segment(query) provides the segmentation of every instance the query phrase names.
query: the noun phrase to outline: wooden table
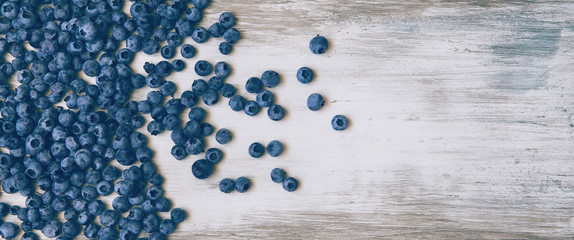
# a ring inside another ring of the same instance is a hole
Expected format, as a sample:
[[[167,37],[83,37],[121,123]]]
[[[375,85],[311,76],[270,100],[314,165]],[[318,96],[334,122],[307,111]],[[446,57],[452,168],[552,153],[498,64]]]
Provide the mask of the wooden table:
[[[224,10],[236,13],[243,38],[229,56],[223,56],[216,51],[221,39],[213,39],[202,45],[193,43],[198,49],[198,57],[186,61],[189,68],[168,78],[179,86],[178,93],[190,89],[192,81],[199,77],[192,71],[196,60],[226,61],[234,67],[228,82],[241,89],[250,76],[260,76],[264,70],[275,70],[282,74],[282,84],[271,90],[289,113],[283,121],[273,123],[264,111],[254,118],[231,111],[226,100],[210,108],[209,122],[218,128],[227,128],[234,132],[234,140],[222,147],[211,137],[208,145],[222,148],[226,155],[212,177],[201,181],[192,176],[190,166],[200,155],[177,161],[169,155],[172,144],[168,132],[149,139],[156,152],[155,160],[166,178],[166,194],[176,205],[189,211],[191,217],[181,225],[171,239],[388,239],[561,238],[574,237],[574,175],[572,127],[572,108],[574,101],[574,5],[569,1],[434,1],[324,0],[310,1],[266,0],[214,0],[202,25],[208,27]],[[257,141],[265,144],[274,139],[282,141],[287,149],[280,157],[250,158],[247,152],[248,145]],[[219,179],[250,177],[254,185],[247,193],[223,194],[218,189]],[[270,180],[269,173],[275,167],[283,168],[302,183],[297,191],[290,193]],[[317,34],[327,37],[331,43],[329,51],[322,55],[310,54],[308,41]],[[328,102],[322,110],[313,113],[306,108],[307,95],[316,92],[323,94]],[[304,65],[315,69],[316,79],[306,86],[296,81],[296,70]],[[352,121],[347,131],[335,132],[329,124],[335,114],[346,114]],[[158,62],[162,57],[139,54],[133,66],[140,72],[145,61]],[[146,89],[135,94],[137,99],[145,98]],[[252,100],[255,96],[242,89],[240,93]]]

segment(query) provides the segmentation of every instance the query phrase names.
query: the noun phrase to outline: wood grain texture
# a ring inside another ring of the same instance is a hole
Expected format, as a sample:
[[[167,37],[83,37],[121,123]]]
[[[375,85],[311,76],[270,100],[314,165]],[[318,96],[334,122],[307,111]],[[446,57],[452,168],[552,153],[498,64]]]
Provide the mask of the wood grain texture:
[[[166,194],[176,206],[187,209],[192,217],[180,225],[171,239],[433,239],[574,238],[574,176],[572,126],[574,95],[574,5],[569,1],[430,1],[328,0],[304,1],[284,0],[214,0],[202,25],[207,27],[224,11],[233,11],[239,19],[238,28],[244,36],[230,56],[217,54],[218,39],[198,46],[199,52],[186,71],[174,74],[169,78],[180,86],[178,93],[188,89],[196,77],[192,67],[196,60],[227,61],[235,68],[228,82],[242,88],[247,79],[271,68],[282,74],[282,83],[272,90],[289,113],[284,121],[272,122],[264,112],[253,118],[230,110],[226,100],[210,108],[209,121],[218,128],[224,127],[233,131],[235,140],[222,147],[226,155],[213,176],[206,180],[197,180],[191,175],[190,166],[199,156],[177,161],[170,156],[171,143],[168,132],[149,139],[156,152],[156,162],[166,178]],[[248,144],[257,141],[266,143],[274,139],[281,140],[287,146],[285,154],[277,158],[251,159],[247,153]],[[216,188],[220,178],[250,176],[255,186],[247,193],[223,194]],[[280,166],[302,183],[297,192],[289,193],[269,180],[269,171]],[[317,34],[325,35],[331,42],[331,49],[324,55],[312,55],[308,49],[308,41]],[[320,112],[310,112],[305,105],[307,95],[319,91],[329,102]],[[300,66],[309,66],[317,72],[316,80],[308,85],[298,84],[294,75]],[[346,132],[334,132],[330,126],[330,118],[336,114],[346,114],[353,122]],[[150,57],[139,54],[133,66],[140,71],[144,61],[160,61],[160,56]],[[143,99],[147,90],[136,93],[136,98]],[[212,138],[208,145],[220,147]],[[255,99],[242,89],[240,94]],[[7,199],[16,203],[22,199]]]

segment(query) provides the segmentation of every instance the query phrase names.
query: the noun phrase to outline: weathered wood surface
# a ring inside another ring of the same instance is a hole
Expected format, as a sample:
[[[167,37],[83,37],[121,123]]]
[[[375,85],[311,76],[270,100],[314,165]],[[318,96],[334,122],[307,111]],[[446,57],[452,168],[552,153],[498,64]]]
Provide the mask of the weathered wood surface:
[[[213,39],[199,47],[198,57],[186,63],[191,66],[199,59],[229,62],[235,68],[230,83],[241,87],[250,76],[259,76],[264,70],[273,69],[283,74],[282,84],[272,90],[289,113],[284,121],[272,123],[263,112],[254,118],[230,110],[225,101],[211,108],[209,119],[216,127],[227,127],[235,133],[235,139],[223,148],[226,154],[215,175],[206,180],[197,180],[191,175],[190,166],[197,156],[178,162],[169,155],[171,144],[167,133],[149,139],[157,152],[156,161],[166,177],[166,192],[176,206],[188,209],[192,217],[181,225],[171,239],[402,239],[425,238],[437,239],[486,238],[574,238],[574,175],[572,125],[572,110],[574,99],[574,4],[569,1],[426,1],[328,0],[309,1],[253,0],[246,1],[214,0],[203,26],[215,22],[220,12],[232,10],[238,17],[243,38],[228,57],[216,53],[219,40]],[[266,143],[274,139],[282,140],[288,148],[279,158],[251,159],[247,153],[248,144],[255,141]],[[220,178],[250,176],[255,184],[248,193],[223,194],[216,188]],[[273,167],[282,167],[302,183],[295,193],[288,193],[268,178]],[[331,50],[320,56],[310,54],[307,42],[316,34],[325,35],[331,42]],[[330,101],[323,110],[314,113],[305,108],[306,97],[313,92],[320,92]],[[170,78],[180,86],[178,92],[186,90],[197,77],[190,67],[184,72],[175,74]],[[318,75],[312,84],[302,85],[295,80],[295,73],[300,66],[310,66]],[[342,113],[350,117],[352,124],[346,132],[335,132],[330,127],[331,116]],[[134,64],[160,60],[159,56],[151,59],[141,53]],[[213,139],[209,139],[210,146],[219,146]]]

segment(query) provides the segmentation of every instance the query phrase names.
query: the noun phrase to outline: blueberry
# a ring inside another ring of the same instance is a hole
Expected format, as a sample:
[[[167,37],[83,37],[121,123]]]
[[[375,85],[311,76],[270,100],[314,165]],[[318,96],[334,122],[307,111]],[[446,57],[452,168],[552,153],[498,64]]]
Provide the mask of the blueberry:
[[[205,153],[205,159],[210,162],[214,164],[218,164],[222,159],[223,157],[223,153],[220,149],[216,148],[209,148]]]
[[[1,236],[6,239],[11,239],[17,236],[20,230],[18,226],[10,222],[5,222],[0,225],[0,236]]]
[[[186,107],[186,108],[190,108],[196,105],[197,101],[197,97],[194,92],[190,91],[184,91],[181,96],[181,101],[182,105]]]
[[[211,2],[211,0],[192,0],[193,5],[197,8],[200,9],[205,9]]]
[[[236,22],[236,18],[233,13],[229,12],[224,12],[220,15],[219,20],[219,22],[222,27],[226,29],[230,28],[235,26]]]
[[[262,156],[265,152],[265,147],[261,144],[257,142],[253,142],[249,147],[249,151],[248,151],[250,156],[254,158],[258,158]]]
[[[274,94],[271,92],[267,90],[262,90],[264,91],[259,92],[256,97],[257,104],[262,107],[270,107],[274,102]]]
[[[201,61],[196,62],[194,69],[196,73],[200,76],[206,76],[212,73],[213,69],[213,66],[208,62],[204,60],[199,60]]]
[[[324,106],[325,102],[325,101],[321,95],[317,93],[314,93],[310,95],[307,100],[307,105],[309,109],[313,111],[317,111],[321,109]]]
[[[161,53],[162,57],[166,59],[170,59],[174,57],[176,53],[176,50],[171,46],[167,45],[161,48]]]
[[[144,217],[143,221],[142,222],[144,231],[148,232],[148,233],[152,232],[156,232],[158,230],[160,223],[160,218],[156,215],[152,213]]]
[[[173,220],[169,219],[165,219],[161,221],[159,228],[159,232],[163,234],[168,235],[174,232],[177,226],[177,225]]]
[[[298,186],[298,182],[295,178],[291,177],[287,177],[289,178],[285,178],[282,184],[283,187],[286,191],[291,192],[295,191],[296,190]]]
[[[184,61],[180,59],[175,59],[177,60],[172,61],[172,66],[174,70],[174,71],[179,72],[184,70],[186,66],[185,62]]]
[[[219,93],[213,89],[210,88],[205,91],[202,96],[202,100],[206,105],[211,106],[215,104],[219,101]]]
[[[225,62],[217,62],[214,67],[214,72],[216,76],[223,78],[227,78],[231,73],[231,67]]]
[[[210,34],[209,33],[205,28],[201,27],[196,27],[193,31],[192,36],[191,36],[194,41],[198,43],[202,43],[206,42],[209,38]]]
[[[203,152],[205,148],[205,142],[203,139],[203,138],[192,137],[187,141],[186,142],[184,146],[186,150],[187,153],[191,155],[195,155],[199,154]]]
[[[210,78],[208,82],[208,87],[211,89],[216,90],[220,90],[223,86],[225,83],[225,79],[221,77],[217,76],[214,76]]]
[[[62,233],[62,223],[56,220],[52,220],[47,223],[46,224],[41,230],[44,235],[49,238],[54,238],[58,236]]]
[[[154,201],[154,205],[155,209],[159,212],[167,212],[171,209],[172,203],[171,205],[171,201],[164,197],[160,197]]]
[[[173,208],[170,214],[171,220],[172,220],[176,223],[180,223],[184,221],[187,217],[187,213],[183,209],[179,208]]]
[[[223,129],[219,129],[216,134],[216,141],[221,144],[225,144],[232,140],[232,134],[228,129],[222,128]]]
[[[235,181],[229,178],[225,178],[220,181],[219,186],[220,191],[224,193],[231,193],[234,189],[235,191]]]
[[[97,235],[98,231],[102,228],[97,224],[95,223],[91,223],[87,225],[86,226],[84,229],[84,235],[89,238],[93,238],[97,237]]]
[[[195,121],[200,122],[204,121],[207,115],[207,114],[206,110],[200,107],[192,107],[189,112],[188,116],[190,120],[194,120]]]
[[[286,177],[286,174],[284,170],[279,168],[274,168],[271,172],[270,177],[271,175],[271,180],[276,183],[280,183],[284,181]]]
[[[148,123],[147,129],[150,134],[154,136],[159,134],[163,132],[165,129],[164,125],[159,121],[155,121],[155,120]]]
[[[279,156],[283,151],[284,147],[283,147],[282,143],[276,140],[272,140],[274,141],[269,142],[267,146],[267,151],[270,156],[275,157]]]
[[[244,105],[244,109],[245,113],[249,116],[253,116],[257,115],[260,111],[261,110],[261,106],[258,105],[257,102],[253,101],[247,101]]]
[[[321,54],[328,50],[328,46],[329,44],[327,39],[325,37],[317,35],[317,36],[312,39],[309,44],[309,47],[312,53],[317,54]]]
[[[183,43],[184,39],[183,37],[176,32],[170,32],[167,37],[167,41],[168,45],[174,47],[174,48],[179,46]]]
[[[312,70],[310,68],[306,67],[302,67],[298,70],[297,75],[297,80],[301,83],[305,84],[309,83],[313,80],[314,76],[314,74]]]
[[[114,228],[108,227],[104,227],[99,230],[97,235],[97,239],[102,240],[114,240],[118,239],[118,232]]]
[[[160,50],[160,46],[155,40],[151,39],[145,39],[143,43],[143,52],[146,54],[151,55],[158,52]]]
[[[232,85],[227,83],[226,82],[220,90],[222,96],[228,98],[229,98],[233,97],[236,93],[236,88]]]
[[[182,57],[187,58],[185,59],[193,58],[196,54],[196,48],[189,44],[185,44],[181,46],[180,50]]]
[[[103,180],[99,182],[98,182],[96,186],[96,189],[98,194],[103,196],[107,196],[111,194],[112,193],[114,189],[112,188],[114,187],[112,182]]]
[[[201,134],[205,137],[209,136],[214,132],[214,128],[211,124],[207,123],[201,123],[200,126],[201,130]]]
[[[201,79],[196,79],[198,80],[194,80],[194,81],[192,84],[192,89],[193,93],[197,94],[198,95],[202,95],[208,88],[208,83]]]
[[[339,131],[344,130],[348,127],[349,123],[348,119],[345,116],[341,115],[336,115],[332,118],[331,123],[333,129]]]
[[[231,44],[235,44],[236,43],[241,39],[241,35],[239,31],[234,28],[230,28],[226,30],[225,31],[223,35],[223,36],[225,40],[226,41]]]
[[[221,26],[219,22],[215,22],[217,23],[213,23],[208,29],[209,34],[213,37],[218,38],[222,36],[225,29]]]
[[[236,96],[231,97],[230,101],[229,99],[229,104],[230,108],[234,111],[239,111],[243,110],[245,104],[247,100],[243,97],[239,95],[234,95]]]
[[[268,110],[268,115],[270,119],[274,121],[278,121],[284,118],[285,114],[286,114],[285,110],[282,106],[278,105],[272,105]]]
[[[272,70],[267,70],[269,71],[266,71],[262,74],[261,79],[265,87],[272,88],[276,86],[280,83],[280,75],[276,72]]]
[[[233,49],[233,45],[227,42],[224,42],[220,43],[218,48],[220,53],[224,55],[227,55],[231,53]]]
[[[207,178],[213,173],[214,169],[214,165],[210,162],[206,160],[202,159],[195,161],[192,166],[192,172],[195,177],[199,179],[205,179]]]
[[[113,209],[121,213],[127,212],[133,206],[129,203],[129,199],[126,197],[120,196],[113,199],[112,205]]]
[[[247,191],[251,186],[251,182],[248,178],[244,177],[240,177],[236,179],[235,184],[235,188],[238,192],[243,193]]]

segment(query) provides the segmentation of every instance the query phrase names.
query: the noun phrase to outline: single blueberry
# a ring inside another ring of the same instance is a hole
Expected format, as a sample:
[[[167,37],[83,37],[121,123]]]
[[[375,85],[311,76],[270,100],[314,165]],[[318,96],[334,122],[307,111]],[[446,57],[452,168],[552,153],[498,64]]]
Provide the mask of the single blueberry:
[[[225,31],[223,35],[223,36],[225,40],[226,41],[231,44],[235,44],[236,43],[241,39],[241,35],[239,31],[234,28],[230,28],[226,30]]]
[[[199,60],[201,61],[196,62],[194,69],[196,73],[200,76],[206,76],[212,73],[213,69],[213,66],[208,62],[204,60]]]
[[[232,140],[232,134],[228,129],[222,128],[223,129],[219,129],[216,134],[216,141],[221,144],[225,144]]]
[[[261,110],[261,106],[254,101],[247,101],[244,105],[244,109],[245,113],[249,116],[253,116],[257,115],[260,111]]]
[[[231,53],[233,49],[233,45],[227,42],[224,42],[220,43],[218,48],[220,53],[224,55],[227,55]]]
[[[325,37],[317,35],[317,36],[312,39],[309,44],[309,47],[312,53],[317,54],[322,54],[327,51],[329,45],[328,41]]]
[[[279,156],[283,151],[284,148],[281,142],[277,140],[272,140],[274,141],[269,142],[267,146],[267,151],[270,156],[275,157]]]
[[[234,189],[235,191],[235,181],[229,178],[225,178],[220,181],[219,186],[220,191],[224,193],[231,193]]]
[[[297,80],[301,83],[305,84],[309,83],[313,80],[314,76],[314,74],[312,70],[310,68],[306,67],[301,67],[297,72]]]
[[[295,178],[291,177],[289,177],[285,179],[284,180],[282,184],[282,185],[285,190],[289,192],[292,192],[296,190],[298,186],[298,182]]]
[[[205,153],[205,159],[210,162],[214,164],[217,164],[221,161],[223,157],[223,153],[220,149],[216,148],[209,148]]]
[[[214,169],[214,165],[210,162],[206,160],[202,159],[195,161],[192,166],[192,172],[195,177],[199,179],[203,179],[207,178],[213,173]]]
[[[189,44],[185,44],[181,46],[180,50],[182,57],[187,59],[192,58],[196,55],[196,48]]]
[[[235,188],[238,192],[243,193],[247,191],[251,186],[252,183],[251,182],[248,178],[244,177],[240,177],[236,179],[235,184]]]
[[[237,112],[243,110],[245,104],[247,100],[243,97],[239,95],[236,95],[232,97],[231,98],[229,101],[229,105],[232,110]]]
[[[335,130],[339,131],[344,130],[348,127],[349,123],[348,119],[345,116],[341,115],[336,115],[332,118],[331,122],[332,128]]]
[[[253,142],[249,147],[249,149],[248,151],[250,156],[254,158],[258,158],[262,156],[265,152],[265,147],[261,144],[257,142]]]
[[[279,168],[275,168],[271,171],[270,176],[272,181],[276,183],[281,183],[285,180],[286,176],[286,174],[284,170]]]
[[[268,110],[267,112],[270,119],[274,121],[278,121],[284,118],[284,117],[286,113],[285,109],[282,106],[278,105],[272,105]]]
[[[259,92],[256,97],[257,104],[262,107],[270,107],[274,102],[274,94],[271,92],[267,90],[262,90],[264,91]]]
[[[202,43],[206,42],[209,38],[210,36],[209,31],[202,27],[196,27],[193,32],[191,37],[192,37],[193,40],[198,43]]]
[[[325,102],[325,101],[321,95],[317,93],[314,93],[310,95],[307,100],[307,105],[309,109],[313,111],[317,111],[321,109],[324,106]]]
[[[236,22],[236,18],[234,14],[230,12],[224,12],[220,15],[219,20],[219,22],[222,27],[226,29],[230,28],[235,26]]]
[[[267,70],[269,71],[266,71],[262,74],[261,79],[263,83],[264,86],[268,88],[272,88],[276,86],[280,83],[280,75],[276,72],[272,70]]]

